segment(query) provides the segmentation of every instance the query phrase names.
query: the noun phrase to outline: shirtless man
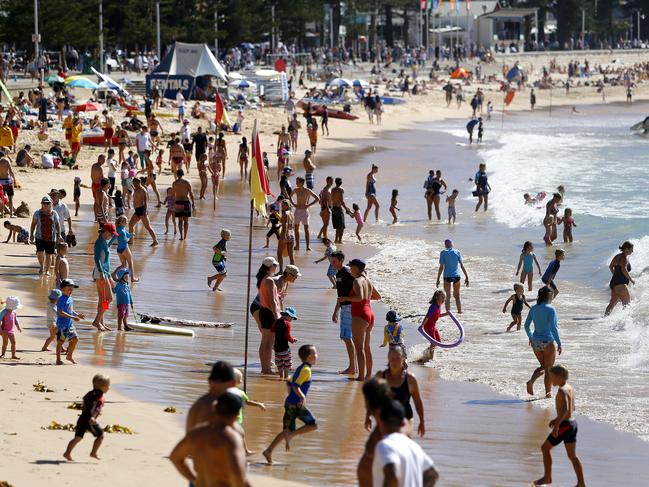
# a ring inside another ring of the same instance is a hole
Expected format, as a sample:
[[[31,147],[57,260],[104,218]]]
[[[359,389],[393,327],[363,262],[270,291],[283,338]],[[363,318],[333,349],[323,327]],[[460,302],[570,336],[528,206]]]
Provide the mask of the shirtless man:
[[[99,154],[98,158],[96,163],[92,164],[90,177],[92,182],[91,189],[93,196],[95,199],[97,190],[101,187],[101,180],[105,178],[103,166],[106,160],[106,156],[103,154]]]
[[[133,203],[134,213],[129,222],[129,233],[134,233],[134,228],[137,223],[141,221],[151,237],[153,241],[151,245],[153,247],[158,245],[158,241],[155,233],[151,226],[147,211],[148,193],[141,179],[137,177],[133,179],[134,190],[133,197]]]
[[[312,153],[309,149],[305,151],[305,156],[303,160],[303,165],[305,170],[305,174],[306,186],[309,190],[314,190],[314,172],[317,166],[315,164],[312,159]]]
[[[95,219],[101,229],[104,224],[108,223],[110,219],[109,209],[110,205],[109,204],[110,198],[108,194],[110,187],[110,182],[108,178],[102,178],[99,184],[99,187],[93,195],[94,199],[94,208]]]
[[[105,152],[112,147],[112,140],[114,133],[114,121],[113,117],[109,114],[108,110],[103,110],[102,114],[104,117],[104,136],[105,140],[104,151]]]
[[[214,418],[210,424],[192,430],[179,442],[170,454],[170,459],[176,468],[191,484],[197,487],[250,487],[246,479],[246,453],[242,436],[235,428],[237,417],[242,406],[242,400],[239,395],[229,392],[225,392],[210,406],[213,410]],[[191,457],[195,473],[189,466],[186,460]]]
[[[235,374],[234,369],[230,363],[223,361],[218,361],[213,364],[211,372],[208,379],[209,390],[206,394],[202,396],[193,404],[188,412],[186,423],[186,431],[187,433],[199,427],[204,426],[211,422],[214,418],[214,414],[212,406],[215,400],[225,392],[229,387],[235,387]]]
[[[333,179],[330,175],[326,179],[326,185],[321,191],[319,196],[320,200],[321,207],[320,216],[323,222],[323,225],[318,235],[318,238],[327,238],[327,232],[331,217],[331,187],[333,184]]]
[[[297,114],[294,113],[292,118],[289,123],[288,131],[290,136],[291,144],[291,149],[293,152],[297,151],[298,134],[300,126],[300,122],[297,118]]]
[[[149,119],[148,118],[147,124],[149,128],[149,132],[153,146],[153,150],[156,152],[161,141],[160,135],[164,135],[164,131],[160,123],[153,113]]]
[[[296,181],[297,186],[290,196],[290,201],[295,207],[294,219],[295,241],[295,250],[299,250],[299,225],[303,224],[304,228],[306,247],[306,251],[311,251],[310,244],[309,222],[310,218],[309,212],[309,208],[320,201],[319,196],[315,194],[312,190],[304,187],[305,183],[305,179],[297,176]]]
[[[14,187],[16,180],[12,168],[11,161],[5,157],[0,157],[0,184],[2,187],[4,192],[7,196],[9,203],[9,217],[12,217],[14,212],[13,200],[14,192]]]
[[[194,197],[190,181],[183,178],[184,174],[183,170],[179,169],[176,174],[177,178],[172,185],[172,190],[175,203],[175,216],[178,220],[178,225],[180,233],[180,241],[187,239],[189,223],[189,219],[192,215],[192,211],[195,211],[195,206]]]
[[[185,150],[181,144],[179,138],[175,138],[170,148],[169,155],[169,160],[174,177],[176,177],[177,173],[182,167],[186,155]]]
[[[333,228],[335,229],[335,243],[342,243],[342,239],[345,227],[345,213],[350,211],[344,200],[344,190],[342,187],[342,178],[335,178],[335,187],[331,191],[331,216]]]

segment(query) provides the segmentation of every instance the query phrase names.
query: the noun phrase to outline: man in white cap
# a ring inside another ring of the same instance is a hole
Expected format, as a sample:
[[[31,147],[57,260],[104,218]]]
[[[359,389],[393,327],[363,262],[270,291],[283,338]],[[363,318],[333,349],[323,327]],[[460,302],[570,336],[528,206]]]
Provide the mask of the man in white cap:
[[[61,201],[61,194],[59,190],[52,188],[49,194],[50,198],[51,196],[53,209],[57,214],[59,218],[59,222],[61,227],[61,236],[65,239],[68,232],[72,234],[72,222],[70,213],[68,208],[66,204]],[[66,220],[67,222],[67,229],[66,226]]]

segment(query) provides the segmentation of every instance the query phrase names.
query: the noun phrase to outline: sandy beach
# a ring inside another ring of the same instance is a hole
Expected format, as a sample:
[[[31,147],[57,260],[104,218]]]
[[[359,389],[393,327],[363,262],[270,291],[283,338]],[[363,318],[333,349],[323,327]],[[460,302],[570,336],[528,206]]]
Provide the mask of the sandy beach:
[[[134,288],[137,311],[180,312],[194,319],[236,322],[232,330],[197,330],[196,339],[186,341],[139,334],[99,334],[83,323],[77,366],[54,367],[54,354],[39,352],[46,333],[44,321],[46,296],[54,281],[39,277],[32,247],[19,244],[0,245],[0,296],[19,295],[24,305],[18,315],[25,332],[17,335],[19,361],[1,360],[0,406],[3,410],[0,443],[5,453],[0,464],[0,480],[18,486],[47,482],[53,485],[114,485],[121,482],[178,486],[182,481],[166,457],[183,433],[183,421],[188,407],[204,390],[210,363],[221,358],[242,366],[247,260],[247,188],[239,180],[234,154],[240,137],[228,135],[228,171],[214,212],[209,198],[199,204],[187,244],[179,245],[170,235],[152,252],[140,227],[133,249],[144,277]],[[442,380],[434,367],[412,367],[422,386],[429,434],[420,442],[439,467],[443,486],[482,485],[524,485],[540,475],[541,463],[539,446],[547,432],[550,411],[516,397],[501,395],[485,385]],[[316,342],[321,358],[309,398],[322,427],[318,433],[297,441],[292,453],[277,452],[278,465],[266,467],[258,454],[249,459],[252,485],[349,485],[355,483],[355,467],[366,437],[362,424],[364,409],[360,388],[337,375],[345,354],[330,316],[335,297],[326,287],[325,264],[312,264],[321,254],[321,244],[310,254],[301,251],[296,260],[304,276],[292,287],[287,301],[306,318],[297,322],[295,333],[301,343]],[[319,191],[325,175],[342,175],[350,197],[359,203],[369,162],[399,133],[457,117],[466,119],[468,108],[445,107],[441,88],[429,94],[410,98],[405,105],[386,107],[381,128],[370,124],[358,105],[353,110],[361,118],[354,122],[330,120],[331,137],[319,137],[316,186]],[[649,445],[635,436],[580,416],[580,453],[592,485],[641,485],[637,479],[649,477],[646,461]],[[66,463],[61,455],[72,432],[44,430],[52,422],[75,423],[78,412],[66,407],[91,389],[91,377],[98,372],[108,373],[114,383],[99,423],[126,425],[134,434],[106,434],[101,463],[87,457],[91,440],[84,440],[75,452],[75,463]],[[249,396],[270,406],[265,414],[249,408],[244,423],[251,449],[259,452],[279,427],[285,386],[260,374],[257,353],[259,334],[251,319]],[[79,245],[70,251],[71,276],[81,282],[75,307],[92,316],[95,294],[90,277],[95,230],[89,189],[82,190],[80,217],[72,217]],[[20,169],[15,173],[21,186],[14,201],[25,201],[33,211],[50,188],[65,188],[69,195],[65,202],[72,208],[72,180],[77,174],[89,185],[89,167],[102,150],[82,148],[79,171]],[[209,293],[203,283],[212,248],[223,226],[233,230],[224,293]],[[275,189],[275,132],[286,119],[280,107],[245,112],[244,136],[249,137],[253,118],[260,124],[262,150],[268,151],[271,162],[271,186]],[[567,107],[602,104],[602,97],[590,86],[571,90],[553,90],[552,107]],[[367,226],[367,246],[355,244],[350,233],[342,249],[349,256],[371,259],[381,251],[385,235]],[[453,153],[454,141],[434,139],[448,148],[431,156],[445,161],[439,167],[450,174],[452,157],[465,166],[467,174],[474,170],[475,154]],[[423,177],[426,166],[418,166],[419,173],[405,173],[406,160],[388,166],[380,173],[385,185]],[[276,252],[263,250],[264,223],[256,220],[253,235],[253,273],[263,257]],[[19,146],[30,141],[36,154],[48,149],[50,142],[64,135],[54,129],[46,143],[35,140],[34,133],[22,132]],[[573,477],[569,462],[559,453],[555,462],[557,485],[566,485]],[[606,103],[621,103],[626,98],[624,87],[607,88]],[[301,156],[309,139],[302,130],[297,153],[290,158],[301,174]],[[537,90],[537,111],[550,110],[550,91]],[[384,364],[380,333],[373,333],[376,369]],[[528,110],[528,93],[520,93],[507,112]],[[493,100],[498,124],[502,94],[489,87],[485,100]],[[152,210],[154,227],[160,236],[164,228],[163,211]],[[157,180],[162,195],[173,179],[168,169]],[[649,86],[642,84],[634,92],[635,99],[649,99]],[[178,123],[164,118],[165,131],[178,130]],[[32,385],[41,382],[54,392],[37,392]],[[312,239],[320,225],[314,211],[312,218]],[[374,313],[382,319],[387,309],[378,303]],[[194,166],[190,173],[196,194],[199,190]],[[441,241],[439,234],[430,229],[430,240]],[[15,219],[16,223],[29,228],[29,219]],[[163,412],[168,405],[178,408],[175,414]],[[417,340],[412,329],[407,339]],[[193,130],[200,124],[192,119]]]

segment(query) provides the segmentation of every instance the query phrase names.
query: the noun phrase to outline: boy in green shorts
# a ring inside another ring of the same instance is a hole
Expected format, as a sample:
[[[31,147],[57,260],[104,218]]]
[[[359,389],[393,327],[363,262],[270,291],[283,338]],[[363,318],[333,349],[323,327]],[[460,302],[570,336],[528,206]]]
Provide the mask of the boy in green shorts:
[[[302,363],[295,371],[287,383],[289,393],[285,401],[283,421],[283,430],[275,438],[263,454],[269,464],[272,464],[272,453],[275,448],[283,439],[286,444],[286,451],[290,450],[290,440],[296,436],[302,435],[317,430],[316,419],[306,407],[306,398],[311,382],[311,367],[316,364],[318,355],[315,346],[306,344],[301,346],[298,353]],[[297,418],[305,424],[296,430],[296,422]]]

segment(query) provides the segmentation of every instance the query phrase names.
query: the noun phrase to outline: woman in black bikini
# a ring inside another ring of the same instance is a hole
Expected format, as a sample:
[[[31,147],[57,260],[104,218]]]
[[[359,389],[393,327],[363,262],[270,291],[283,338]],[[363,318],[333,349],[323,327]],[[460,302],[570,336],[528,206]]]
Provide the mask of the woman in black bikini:
[[[424,415],[424,409],[416,377],[406,369],[406,361],[404,353],[401,347],[397,346],[390,346],[388,354],[388,368],[377,373],[375,377],[385,379],[391,388],[395,399],[403,404],[410,427],[412,430],[412,422],[414,415],[410,403],[412,397],[419,419],[418,432],[420,436],[424,436],[426,431]]]
[[[624,306],[629,304],[631,300],[628,286],[629,282],[635,284],[629,273],[632,267],[628,261],[629,256],[633,253],[634,247],[631,242],[625,241],[619,248],[621,252],[614,257],[609,264],[609,268],[612,274],[609,286],[611,290],[611,298],[604,315],[609,315],[620,300]]]
[[[366,181],[366,189],[365,196],[367,200],[367,207],[365,211],[363,221],[367,221],[368,215],[373,206],[375,209],[375,218],[377,223],[379,220],[379,210],[380,206],[377,200],[376,196],[377,192],[376,187],[376,179],[375,174],[377,174],[379,167],[372,163],[371,172],[367,174]]]

